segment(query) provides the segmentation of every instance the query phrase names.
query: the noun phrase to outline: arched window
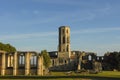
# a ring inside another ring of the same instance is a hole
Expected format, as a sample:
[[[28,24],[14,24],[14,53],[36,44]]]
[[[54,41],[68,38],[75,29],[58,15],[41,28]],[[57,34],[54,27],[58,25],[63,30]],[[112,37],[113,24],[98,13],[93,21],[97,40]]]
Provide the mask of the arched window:
[[[66,31],[67,35],[68,33],[68,28]]]
[[[61,53],[61,47],[59,45],[59,50]]]
[[[25,61],[24,63],[25,59],[25,56],[22,54],[20,54],[19,59],[19,65],[20,67],[25,65]]]
[[[67,43],[70,43],[69,37],[67,37]]]
[[[103,56],[102,59],[103,60],[104,60]]]
[[[65,42],[65,36],[63,36],[63,45]]]
[[[7,63],[7,67],[13,67],[13,55],[12,54],[8,54]]]
[[[90,54],[88,57],[88,60],[92,60],[92,56]]]
[[[37,66],[36,65],[36,61],[37,57],[34,55],[32,55],[30,61],[30,65],[33,67]]]
[[[54,58],[52,61],[52,62],[53,67],[55,63],[54,62]]]
[[[65,61],[65,65],[67,63],[66,59]]]
[[[69,51],[69,47],[68,44],[66,48],[67,52]]]
[[[63,35],[65,32],[65,30],[63,28],[62,31]]]
[[[97,57],[97,60],[99,60],[99,57]]]

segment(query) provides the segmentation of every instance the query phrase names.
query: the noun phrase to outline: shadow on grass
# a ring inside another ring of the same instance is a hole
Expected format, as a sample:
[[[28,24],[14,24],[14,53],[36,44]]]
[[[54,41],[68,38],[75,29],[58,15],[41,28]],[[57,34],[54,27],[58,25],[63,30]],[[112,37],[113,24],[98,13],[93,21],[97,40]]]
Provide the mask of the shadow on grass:
[[[0,76],[0,79],[72,79],[70,78],[74,79],[79,78],[86,79],[99,80],[120,80],[120,78],[114,77],[105,77],[91,76]]]

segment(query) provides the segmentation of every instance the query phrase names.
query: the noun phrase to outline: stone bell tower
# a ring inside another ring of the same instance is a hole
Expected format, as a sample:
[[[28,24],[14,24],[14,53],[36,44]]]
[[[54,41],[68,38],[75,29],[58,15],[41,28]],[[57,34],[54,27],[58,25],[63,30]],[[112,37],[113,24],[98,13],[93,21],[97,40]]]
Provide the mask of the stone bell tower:
[[[58,52],[59,52],[58,57],[63,57],[70,58],[71,54],[70,56],[71,52],[70,47],[70,27],[68,26],[63,26],[59,27],[59,39]]]

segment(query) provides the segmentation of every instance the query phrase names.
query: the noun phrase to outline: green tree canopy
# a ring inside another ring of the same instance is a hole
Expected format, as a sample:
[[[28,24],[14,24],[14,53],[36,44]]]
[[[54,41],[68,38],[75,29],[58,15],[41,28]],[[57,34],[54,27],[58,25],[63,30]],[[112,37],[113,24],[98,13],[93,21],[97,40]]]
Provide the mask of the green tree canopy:
[[[42,49],[41,54],[43,57],[44,62],[43,63],[45,67],[45,68],[49,68],[49,67],[51,63],[50,57],[47,51],[48,50],[43,50]]]
[[[5,44],[1,42],[0,43],[0,50],[3,50],[7,52],[15,52],[16,50],[16,48],[9,44]]]
[[[106,53],[104,56],[104,61],[103,61],[106,66],[104,67],[107,68],[109,69],[107,70],[111,70],[115,69],[120,70],[120,52],[109,52],[111,53]]]

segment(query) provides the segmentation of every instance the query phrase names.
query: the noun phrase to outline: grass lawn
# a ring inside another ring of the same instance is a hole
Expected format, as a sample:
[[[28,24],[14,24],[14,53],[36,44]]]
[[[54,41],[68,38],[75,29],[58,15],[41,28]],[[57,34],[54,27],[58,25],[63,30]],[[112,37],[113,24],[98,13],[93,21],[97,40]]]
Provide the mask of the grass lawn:
[[[85,74],[76,73],[72,72],[71,74],[65,74],[68,72],[51,72],[51,75],[47,76],[0,76],[0,80],[17,80],[15,79],[20,80],[33,80],[37,79],[41,80],[45,79],[43,80],[120,80],[120,72],[114,71],[103,71],[103,72],[96,74],[87,74],[83,73]]]

